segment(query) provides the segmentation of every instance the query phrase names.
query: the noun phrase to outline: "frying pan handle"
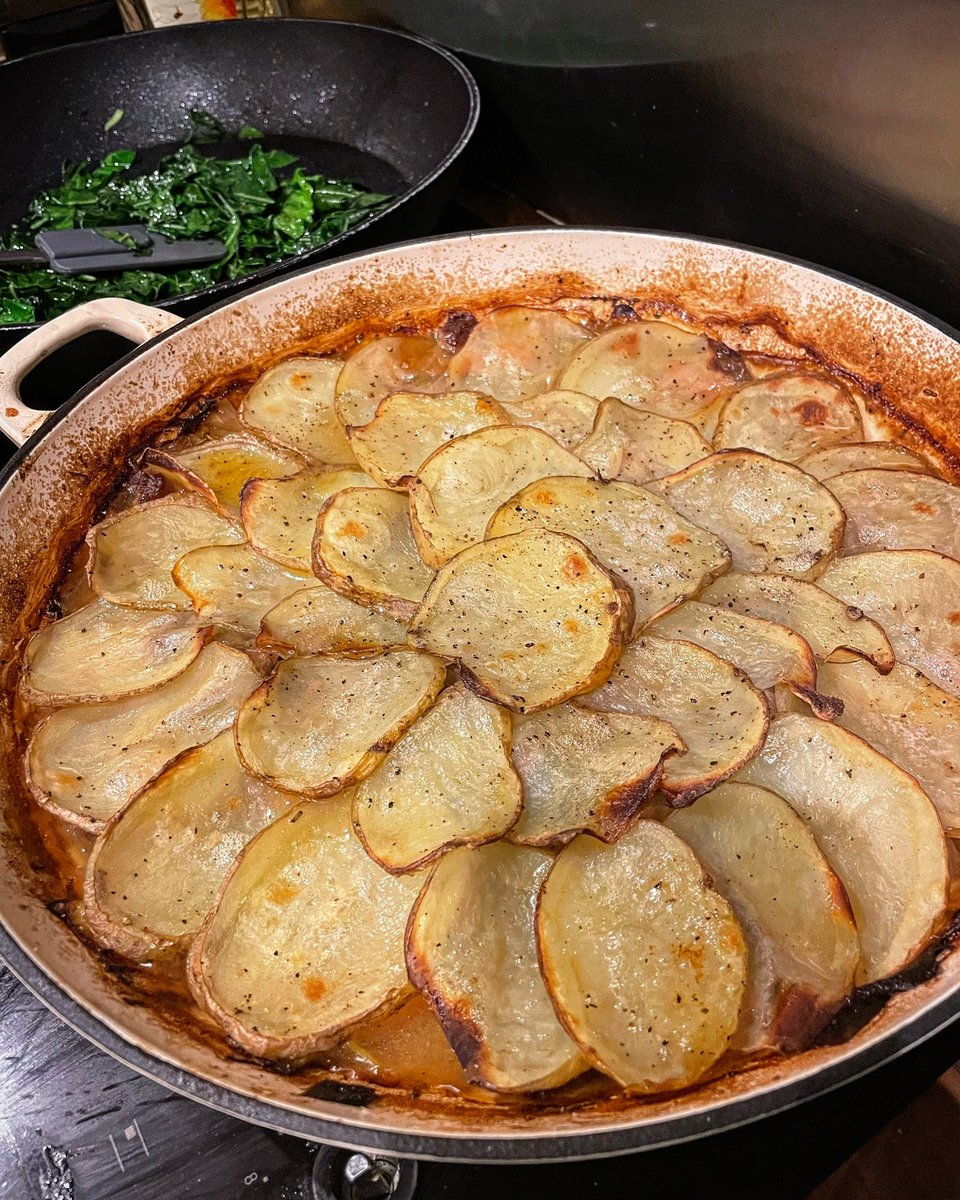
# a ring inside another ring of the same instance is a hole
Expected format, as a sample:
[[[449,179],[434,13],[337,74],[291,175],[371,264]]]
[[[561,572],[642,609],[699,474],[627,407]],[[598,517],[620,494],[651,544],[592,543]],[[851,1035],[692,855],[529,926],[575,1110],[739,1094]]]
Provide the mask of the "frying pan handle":
[[[54,318],[23,338],[0,358],[0,431],[18,446],[23,444],[50,415],[47,411],[30,409],[21,401],[19,391],[22,380],[41,361],[58,349],[84,334],[97,331],[110,331],[139,345],[178,323],[180,318],[163,310],[122,298],[100,298],[81,304]]]

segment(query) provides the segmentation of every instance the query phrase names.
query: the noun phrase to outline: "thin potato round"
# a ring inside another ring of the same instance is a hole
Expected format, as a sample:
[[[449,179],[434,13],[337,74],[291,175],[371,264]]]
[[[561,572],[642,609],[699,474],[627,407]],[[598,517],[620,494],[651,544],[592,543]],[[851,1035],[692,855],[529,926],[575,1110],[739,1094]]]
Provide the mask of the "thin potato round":
[[[172,576],[173,566],[186,552],[201,546],[222,546],[244,542],[245,536],[239,525],[228,520],[198,496],[172,495],[127,509],[95,525],[86,536],[90,554],[89,578],[92,589],[98,596],[115,604],[138,608],[189,609],[189,600],[177,586]]]
[[[723,538],[731,552],[735,570],[784,573],[809,578],[839,551],[844,532],[844,512],[829,490],[797,467],[751,451],[721,451],[675,474],[649,485],[687,519]]]
[[[907,470],[869,469],[846,472],[830,478],[827,484],[847,514],[842,549],[844,556],[880,549],[929,549],[960,559],[960,488],[927,474]]]
[[[723,1054],[736,1031],[744,989],[748,955],[741,929],[727,902],[711,888],[699,862],[681,839],[659,823],[643,820],[611,846],[586,835],[579,836],[559,854],[541,890],[536,921],[538,946],[544,977],[559,1017],[592,1064],[626,1088],[636,1092],[666,1091],[691,1085]]]
[[[823,719],[833,720],[842,708],[835,700],[816,691],[817,666],[811,647],[801,636],[786,626],[705,603],[688,601],[650,624],[645,632],[661,637],[685,640],[701,646],[732,663],[749,677],[756,687],[764,691],[782,683],[809,704],[812,710]]]
[[[157,689],[120,700],[62,708],[39,724],[30,741],[27,760],[27,781],[34,798],[44,807],[87,830],[97,830],[164,766],[184,750],[206,742],[232,724],[240,706],[261,680],[248,655],[215,642],[205,647],[188,669]]]
[[[20,686],[21,694],[32,703],[47,705],[113,700],[155,688],[176,677],[194,661],[213,631],[189,613],[168,612],[144,613],[97,599],[67,617],[43,627],[31,637],[25,650]]]
[[[258,633],[264,615],[283,600],[313,582],[308,576],[287,569],[258,553],[247,543],[221,547],[201,547],[186,554],[174,565],[173,576],[178,587],[187,594],[197,614],[204,620],[254,634]]]
[[[457,439],[436,450],[422,466],[418,475],[409,485],[412,525],[421,557],[431,566],[439,567],[465,548],[483,540],[488,523],[500,506],[525,486],[547,476],[590,476],[590,468],[541,430],[524,426],[494,426]]]
[[[163,477],[176,488],[199,492],[225,515],[235,517],[239,514],[240,494],[244,485],[253,478],[281,478],[294,474],[303,468],[304,462],[299,455],[268,445],[252,437],[229,436],[180,451],[174,456],[158,449],[148,449],[143,456],[143,468]]]
[[[885,441],[850,442],[813,451],[798,462],[800,467],[822,482],[846,472],[867,469],[889,469],[936,474],[934,468],[919,454],[897,443]]]
[[[365,1018],[398,1002],[409,990],[404,957],[404,933],[410,909],[424,880],[416,876],[393,876],[383,871],[365,852],[349,826],[349,795],[323,804],[305,804],[282,816],[252,840],[236,863],[192,947],[187,964],[189,982],[198,1001],[222,1027],[232,1042],[258,1058],[282,1060],[287,1065],[302,1064],[336,1043],[346,1031]]]
[[[337,379],[335,409],[343,427],[363,426],[374,418],[379,402],[391,393],[399,391],[437,393],[449,390],[450,382],[446,374],[449,358],[432,337],[393,335],[374,339],[362,346],[347,359]]]
[[[356,603],[378,610],[400,620],[408,619],[414,613],[435,573],[420,559],[411,528],[407,497],[383,488],[347,488],[333,495],[320,510],[313,542],[313,571],[328,587]]]
[[[935,807],[914,779],[862,740],[841,727],[798,714],[784,714],[772,721],[763,751],[741,771],[739,779],[770,789],[786,799],[806,822],[849,895],[859,932],[862,952],[856,978],[859,985],[899,972],[923,947],[940,919],[946,899],[947,870],[944,834]]]
[[[633,592],[636,630],[660,613],[670,609],[727,569],[731,558],[721,539],[689,523],[661,498],[631,484],[565,477],[541,479],[520,490],[494,514],[486,530],[489,538],[536,528],[547,528],[579,538],[605,565],[618,574]]]
[[[520,782],[510,759],[511,727],[509,714],[457,685],[443,692],[433,707],[400,739],[374,773],[357,788],[353,812],[354,828],[367,850],[385,869],[400,873],[417,870],[456,845],[478,846],[502,837],[518,820],[523,802]]]
[[[479,390],[501,401],[518,401],[549,390],[559,374],[588,338],[586,331],[563,315],[552,311],[519,306],[497,309],[481,319],[473,329],[464,345],[450,360],[448,374],[454,388]]]
[[[794,630],[807,641],[817,658],[822,661],[848,661],[863,657],[882,673],[890,671],[895,661],[892,647],[882,628],[859,611],[844,604],[815,584],[786,575],[730,572],[710,584],[698,597],[701,601],[744,614],[780,623]]]
[[[536,427],[547,433],[566,449],[573,450],[589,433],[593,426],[598,407],[597,398],[567,390],[553,390],[530,396],[525,400],[513,402],[508,405],[510,419],[515,423]]]
[[[710,455],[713,449],[693,424],[633,407],[611,396],[600,403],[592,429],[580,444],[574,448],[576,453],[604,479],[639,484],[674,473]]]
[[[849,392],[833,379],[802,373],[785,373],[766,377],[743,385],[727,397],[720,412],[714,442],[716,449],[737,448],[750,449],[784,461],[794,462],[819,449],[862,439],[864,430],[859,408]]]
[[[282,480],[253,480],[245,486],[241,499],[241,518],[247,537],[255,549],[264,555],[295,571],[308,572],[312,571],[312,543],[318,514],[325,501],[341,489],[368,486],[371,480],[360,470],[337,469],[333,470],[308,470]]]
[[[686,805],[744,766],[761,748],[770,718],[764,696],[730,663],[691,642],[644,636],[626,648],[608,682],[581,701],[593,710],[654,716],[672,724],[686,745],[686,754],[666,761],[661,786],[674,806]]]
[[[312,797],[327,797],[368,776],[409,726],[432,704],[444,681],[444,668],[436,659],[407,650],[397,650],[366,658],[327,656],[294,657],[279,664],[274,675],[250,696],[239,712],[236,727],[237,746],[242,761],[254,774],[280,787]]]
[[[321,583],[298,591],[267,612],[263,618],[257,641],[260,646],[291,650],[302,655],[321,653],[367,652],[399,647],[405,645],[407,624],[347,600]]]
[[[523,813],[509,834],[510,842],[538,846],[564,843],[578,832],[589,832],[610,843],[628,829],[659,784],[667,757],[685,752],[685,745],[673,727],[652,717],[589,711],[572,702],[542,712],[515,718],[512,756],[523,785]]]
[[[859,954],[859,937],[843,887],[800,817],[783,799],[768,790],[746,784],[726,782],[688,808],[671,814],[665,824],[688,844],[709,872],[715,888],[728,901],[740,921],[749,952],[746,996],[733,1048],[749,1052],[771,1049],[786,1053],[805,1048],[851,991]]]
[[[240,418],[244,425],[279,445],[293,449],[315,462],[334,465],[347,465],[356,462],[351,447],[334,409],[335,389],[343,364],[334,358],[296,357],[287,360],[265,372],[254,384],[241,402]]]
[[[463,849],[450,853],[436,866],[414,907],[408,928],[406,949],[409,977],[430,1002],[470,1082],[505,1093],[556,1088],[585,1071],[589,1065],[556,1017],[538,965],[534,920],[537,894],[552,864],[552,857],[540,851],[501,843],[475,850]]]
[[[101,945],[137,962],[148,958],[156,951],[194,937],[214,903],[218,889],[237,855],[252,837],[288,809],[295,798],[263,783],[244,770],[237,756],[232,731],[228,728],[209,742],[182,753],[112,818],[100,835],[88,859],[84,890],[84,923]]]
[[[535,530],[484,542],[464,551],[438,572],[412,622],[409,635],[411,645],[459,662],[465,683],[478,694],[519,712],[543,709],[598,686],[609,676],[634,621],[630,591],[600,565],[583,544],[572,538],[543,530]]]
[[[435,450],[453,439],[492,425],[509,424],[512,419],[506,409],[491,398],[478,392],[462,391],[442,394],[394,392],[380,401],[373,419],[366,425],[348,427],[347,432],[353,452],[364,469],[376,482],[385,487],[405,489],[405,480],[416,475],[420,467]]]
[[[818,585],[842,601],[861,610],[882,626],[890,640],[898,660],[918,668],[933,682],[954,696],[960,696],[960,561],[931,551],[881,550],[838,560],[818,580]]]

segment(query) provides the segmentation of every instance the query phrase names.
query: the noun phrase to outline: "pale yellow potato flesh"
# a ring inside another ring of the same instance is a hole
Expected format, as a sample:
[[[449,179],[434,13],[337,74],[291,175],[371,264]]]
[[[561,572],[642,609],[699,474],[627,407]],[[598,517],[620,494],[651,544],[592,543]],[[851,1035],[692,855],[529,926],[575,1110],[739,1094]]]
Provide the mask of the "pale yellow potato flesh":
[[[539,1091],[560,1086],[588,1069],[589,1064],[558,1020],[539,969],[535,935],[535,914],[538,892],[554,860],[548,853],[501,842],[474,850],[462,849],[449,853],[436,865],[411,914],[406,951],[410,978],[431,1004],[470,1082],[502,1092]]]
[[[494,426],[466,435],[442,446],[429,457],[409,485],[411,519],[420,557],[431,566],[440,567],[462,550],[484,539],[490,519],[505,502],[527,485],[548,476],[591,476],[590,468],[543,431],[528,426]]]
[[[346,360],[338,377],[336,387],[335,410],[342,425],[346,428],[364,425],[373,420],[380,401],[395,391],[437,393],[450,390],[450,381],[446,373],[449,358],[434,338],[425,336],[392,335],[373,339],[362,346]]]
[[[540,893],[537,915],[537,937],[544,978],[561,1021],[592,1064],[632,1092],[666,1091],[691,1085],[725,1052],[735,1033],[745,989],[747,950],[739,923],[726,901],[713,889],[691,849],[675,834],[657,822],[642,820],[611,846],[581,834],[558,855]]]
[[[841,553],[847,555],[882,549],[929,549],[960,559],[960,488],[928,474],[910,470],[867,469],[847,472],[831,477],[826,483],[846,512],[846,524]]]
[[[435,574],[420,558],[411,528],[408,502],[405,496],[384,488],[348,488],[337,493],[325,503],[318,516],[313,545],[313,571],[328,587],[356,603],[376,609],[402,621],[412,616]]]
[[[509,424],[512,418],[505,408],[490,397],[474,391],[464,391],[435,394],[400,391],[392,393],[380,401],[373,419],[365,425],[347,427],[347,432],[353,452],[365,471],[381,486],[405,490],[407,477],[413,477],[432,452],[453,439],[492,425]]]
[[[465,550],[438,572],[411,624],[408,641],[416,647],[460,663],[462,678],[475,693],[519,712],[544,709],[598,686],[610,675],[634,621],[630,590],[601,566],[581,541],[541,529],[482,542]]]
[[[873,441],[869,442],[850,442],[816,450],[802,458],[797,465],[822,482],[845,472],[866,469],[889,469],[936,474],[935,469],[920,455],[904,446],[889,441]]]
[[[238,517],[241,491],[246,482],[255,478],[280,478],[294,474],[303,468],[305,462],[299,455],[267,444],[253,437],[232,435],[182,450],[173,455],[157,449],[147,449],[143,458],[144,469],[163,477],[175,487],[198,492],[229,517]]]
[[[522,306],[498,308],[481,319],[473,329],[464,345],[450,360],[448,374],[453,388],[482,391],[500,401],[519,401],[551,389],[559,374],[588,339],[586,331],[561,313]]]
[[[819,849],[811,832],[787,802],[767,789],[728,781],[701,798],[694,806],[672,813],[665,824],[688,844],[706,868],[717,891],[726,898],[738,918],[748,946],[747,991],[733,1048],[748,1052],[771,1050],[790,1052],[804,1048],[852,990],[860,949],[856,926],[843,887]]]
[[[597,399],[578,392],[566,390],[550,390],[507,404],[510,419],[515,423],[536,427],[549,434],[566,449],[575,450],[577,446],[590,432],[593,426],[598,407]]]
[[[856,982],[862,984],[899,972],[921,950],[937,924],[944,909],[948,877],[944,833],[935,808],[915,779],[846,729],[799,714],[783,714],[772,720],[763,751],[740,771],[738,780],[768,788],[787,800],[807,824],[848,893],[862,943]]]
[[[248,542],[237,545],[197,548],[180,558],[173,569],[173,577],[179,588],[187,594],[194,609],[201,619],[254,634],[258,633],[265,614],[286,598],[315,581],[302,573],[292,571],[258,553]]]
[[[321,583],[298,591],[267,612],[263,618],[257,641],[260,646],[288,649],[302,655],[320,653],[367,652],[404,646],[407,629],[406,623],[357,604],[341,596]]]
[[[236,739],[241,760],[254,774],[279,787],[313,797],[330,796],[368,776],[412,723],[430,706],[443,685],[445,673],[442,664],[434,658],[408,650],[392,650],[372,657],[354,658],[318,655],[292,658],[281,662],[273,676],[248,698],[237,716]]]
[[[173,566],[186,552],[201,546],[222,546],[244,542],[245,536],[240,525],[227,519],[198,496],[177,494],[131,507],[93,526],[86,537],[90,551],[89,580],[93,591],[104,600],[134,608],[185,609],[190,607],[189,599],[177,586],[172,575]]]
[[[239,415],[245,426],[279,445],[291,448],[315,462],[332,465],[350,465],[356,460],[334,406],[336,384],[343,365],[337,358],[296,357],[288,359],[265,372],[253,385],[241,402]]]
[[[357,1022],[398,1002],[410,990],[404,958],[404,932],[410,909],[424,881],[418,876],[394,876],[382,870],[365,852],[349,825],[350,795],[321,803],[304,803],[281,817],[250,842],[233,869],[190,951],[187,976],[197,999],[236,1044],[254,1056],[300,1065],[330,1047]]]
[[[675,729],[666,722],[648,716],[590,711],[572,702],[539,713],[514,717],[512,757],[523,786],[523,813],[507,836],[513,843],[536,846],[561,844],[580,832],[590,832],[604,841],[612,842],[632,824],[660,782],[667,757],[685,752],[685,745]]]
[[[87,864],[84,889],[84,925],[103,946],[135,961],[146,961],[155,951],[193,938],[214,903],[219,887],[240,851],[262,829],[288,809],[297,798],[268,786],[245,771],[237,756],[232,730],[227,729],[205,744],[182,753],[113,817],[97,840]]]
[[[521,784],[510,758],[511,726],[509,714],[458,685],[445,690],[436,702],[397,743],[372,775],[356,788],[353,815],[354,828],[369,853],[386,869],[400,874],[419,869],[456,845],[478,846],[503,837],[519,818],[523,802]]]
[[[548,478],[540,479],[514,494],[493,516],[487,528],[488,538],[545,527],[578,538],[632,589],[637,631],[657,615],[675,606],[726,570],[731,560],[723,540],[683,519],[667,502],[643,488],[620,482],[606,483],[592,479]]]
[[[47,705],[112,700],[158,687],[177,676],[194,661],[213,631],[189,612],[141,612],[96,599],[75,612],[38,630],[30,639],[24,652],[19,692],[32,703]]]
[[[838,553],[844,533],[844,512],[828,489],[795,466],[750,451],[726,450],[715,454],[671,476],[653,482],[648,486],[690,521],[720,536],[730,549],[734,570],[759,572],[779,572],[808,579]]]
[[[766,377],[743,385],[727,397],[721,409],[713,442],[717,449],[740,448],[753,450],[784,461],[796,462],[809,453],[841,443],[862,440],[864,431],[859,408],[849,392],[834,380],[804,373],[785,373]]]
[[[248,655],[218,643],[209,643],[187,669],[159,688],[120,700],[62,708],[40,723],[31,738],[27,756],[28,786],[37,802],[67,820],[88,830],[98,830],[138,792],[153,776],[182,751],[204,743],[232,724],[242,703],[259,684],[260,676]]]
[[[600,402],[592,429],[574,449],[578,456],[586,462],[604,479],[639,484],[674,473],[710,455],[713,449],[695,426],[687,422],[633,407],[618,399],[611,397]]]

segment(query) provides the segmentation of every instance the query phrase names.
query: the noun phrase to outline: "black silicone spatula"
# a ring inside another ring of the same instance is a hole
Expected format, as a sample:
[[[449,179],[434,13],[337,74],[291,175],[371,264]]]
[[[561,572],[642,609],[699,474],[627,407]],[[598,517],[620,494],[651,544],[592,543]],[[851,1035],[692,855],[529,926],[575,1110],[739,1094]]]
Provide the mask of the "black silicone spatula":
[[[0,250],[0,267],[39,265],[67,275],[120,271],[130,268],[144,270],[167,270],[200,265],[218,260],[226,253],[226,246],[216,239],[194,240],[174,240],[150,231],[143,225],[120,225],[101,229],[76,229],[41,232],[35,236],[36,249]]]

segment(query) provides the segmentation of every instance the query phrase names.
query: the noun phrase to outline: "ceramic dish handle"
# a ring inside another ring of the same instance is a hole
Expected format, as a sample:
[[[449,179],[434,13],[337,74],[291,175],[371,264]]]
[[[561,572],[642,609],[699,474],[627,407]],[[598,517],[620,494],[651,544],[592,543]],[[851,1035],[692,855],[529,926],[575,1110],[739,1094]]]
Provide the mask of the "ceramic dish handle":
[[[122,298],[101,298],[84,303],[49,321],[19,341],[0,358],[0,430],[18,446],[23,444],[50,415],[48,411],[31,409],[20,400],[19,385],[30,370],[56,350],[84,334],[96,331],[110,331],[139,345],[178,323],[180,318],[163,310]]]

